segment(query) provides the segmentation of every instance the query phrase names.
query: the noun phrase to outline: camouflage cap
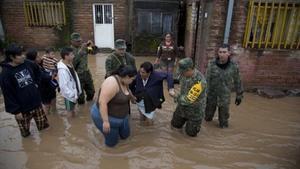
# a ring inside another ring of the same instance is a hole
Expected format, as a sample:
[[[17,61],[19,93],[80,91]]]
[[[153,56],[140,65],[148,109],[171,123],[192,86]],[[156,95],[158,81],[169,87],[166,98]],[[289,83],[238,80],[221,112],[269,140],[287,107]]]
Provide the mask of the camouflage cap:
[[[79,33],[75,32],[71,34],[71,40],[76,41],[81,41],[82,39]]]
[[[178,63],[178,69],[177,69],[180,74],[185,72],[186,71],[190,68],[193,68],[193,60],[190,58],[183,58],[185,59],[181,59]]]
[[[122,39],[117,39],[115,42],[115,48],[118,49],[126,49],[127,48],[126,45],[126,41]]]

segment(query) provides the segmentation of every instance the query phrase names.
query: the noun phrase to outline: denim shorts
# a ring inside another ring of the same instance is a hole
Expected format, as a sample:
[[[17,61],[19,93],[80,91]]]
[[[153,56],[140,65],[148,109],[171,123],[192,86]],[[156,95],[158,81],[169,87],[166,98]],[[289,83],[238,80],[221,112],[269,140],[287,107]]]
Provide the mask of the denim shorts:
[[[118,142],[120,138],[123,139],[125,139],[129,137],[130,133],[130,129],[128,115],[126,117],[122,118],[117,118],[109,116],[110,130],[110,132],[106,134],[104,133],[103,132],[103,121],[101,117],[100,112],[96,104],[93,104],[90,111],[92,119],[96,126],[101,132],[104,135],[105,139],[105,144],[110,147],[114,147]]]

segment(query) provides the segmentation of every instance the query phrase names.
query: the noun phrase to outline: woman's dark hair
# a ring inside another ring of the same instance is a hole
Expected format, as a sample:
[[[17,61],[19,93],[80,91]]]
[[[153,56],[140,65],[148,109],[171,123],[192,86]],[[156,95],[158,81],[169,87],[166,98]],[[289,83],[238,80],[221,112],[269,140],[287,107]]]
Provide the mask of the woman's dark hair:
[[[5,56],[6,56],[5,60],[6,62],[10,62],[12,61],[11,57],[16,58],[14,57],[22,55],[22,49],[20,45],[13,43],[9,45],[8,46],[5,51]]]
[[[45,53],[48,54],[51,52],[54,52],[54,48],[50,47],[45,49]]]
[[[123,77],[130,76],[128,77],[133,77],[137,74],[137,70],[133,67],[129,65],[121,65],[117,70],[112,73],[112,75],[117,75],[123,78]]]
[[[164,38],[168,35],[170,35],[173,40],[173,34],[171,32],[167,32],[164,34]]]
[[[26,59],[33,61],[35,61],[38,54],[37,50],[35,48],[31,48],[27,50],[26,55]]]
[[[148,62],[145,62],[141,64],[140,68],[142,68],[148,73],[153,72],[153,67],[152,63]]]
[[[228,44],[223,44],[218,48],[227,48],[228,50],[229,52],[230,50],[230,45]]]
[[[172,40],[174,39],[174,37],[172,33],[170,32],[166,32],[163,36],[163,40],[165,40],[165,37],[169,34],[170,35]]]
[[[63,48],[62,49],[60,53],[63,60],[64,58],[65,60],[65,56],[68,55],[73,52],[73,49],[70,47],[65,47]]]

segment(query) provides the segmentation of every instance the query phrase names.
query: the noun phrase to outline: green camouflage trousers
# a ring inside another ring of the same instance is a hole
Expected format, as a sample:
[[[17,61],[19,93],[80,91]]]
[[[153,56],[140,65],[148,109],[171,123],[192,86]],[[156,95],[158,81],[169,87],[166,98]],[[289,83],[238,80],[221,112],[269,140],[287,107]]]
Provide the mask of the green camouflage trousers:
[[[95,91],[93,83],[92,75],[91,75],[90,71],[86,71],[80,74],[78,74],[79,78],[81,84],[82,92],[78,99],[78,104],[84,104],[85,102],[85,94],[87,95],[86,98],[87,101],[89,101],[93,99]]]
[[[179,104],[176,108],[175,113],[174,111],[173,116],[171,122],[172,127],[176,128],[181,129],[184,125],[186,122],[185,130],[186,134],[192,137],[195,137],[200,131],[202,121],[202,117],[201,114],[195,114],[196,111],[197,113],[197,107],[196,109],[192,107],[188,106],[181,106]]]
[[[207,97],[207,103],[205,113],[205,120],[207,121],[211,121],[213,118],[217,108],[218,106],[218,117],[220,126],[227,125],[228,125],[228,120],[230,115],[229,114],[229,108],[230,102],[228,101],[219,101],[218,103],[218,100],[216,96],[211,96],[211,95]],[[229,97],[228,100],[230,99]]]

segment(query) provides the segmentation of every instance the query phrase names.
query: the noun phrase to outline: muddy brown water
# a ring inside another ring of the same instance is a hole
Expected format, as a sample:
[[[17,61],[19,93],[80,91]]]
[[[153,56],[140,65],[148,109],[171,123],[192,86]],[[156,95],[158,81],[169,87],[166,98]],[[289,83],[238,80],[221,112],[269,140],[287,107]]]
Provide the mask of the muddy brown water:
[[[38,132],[32,120],[31,136],[24,139],[20,136],[19,130],[13,116],[5,112],[4,108],[3,97],[0,95],[0,169],[115,169],[119,168],[126,169],[224,169],[300,169],[300,97],[287,97],[279,99],[267,99],[246,92],[242,105],[238,107],[232,104],[230,124],[229,129],[218,129],[217,124],[217,116],[211,123],[203,122],[200,134],[195,138],[191,138],[176,130],[170,129],[170,121],[176,105],[167,97],[162,109],[157,111],[154,126],[146,127],[140,125],[136,106],[132,105],[131,125],[132,133],[130,138],[121,142],[114,148],[108,148],[104,146],[103,137],[91,121],[89,111],[90,103],[77,107],[77,114],[75,118],[68,118],[60,115],[64,110],[63,98],[59,96],[57,100],[57,111],[48,116],[51,127],[49,130]],[[105,55],[98,55],[89,57],[90,68],[93,75],[95,86],[98,90],[104,76],[104,69]],[[146,60],[155,61],[150,57],[137,57],[137,65]]]

